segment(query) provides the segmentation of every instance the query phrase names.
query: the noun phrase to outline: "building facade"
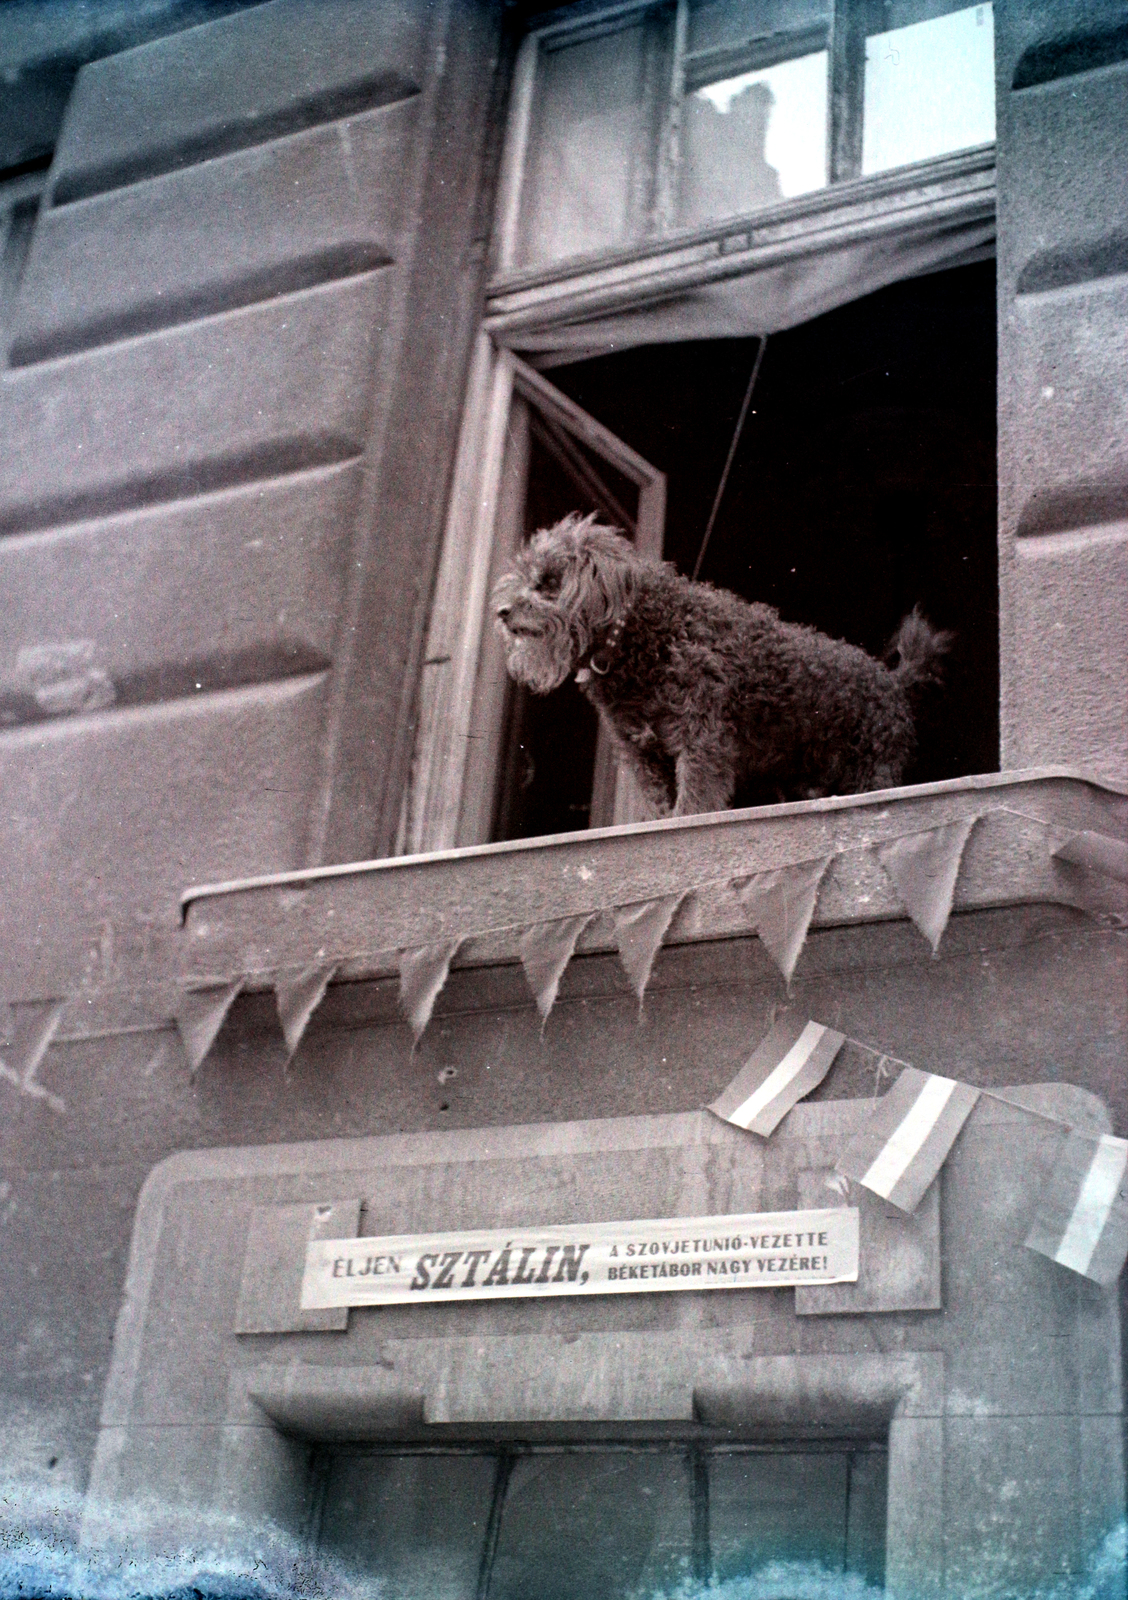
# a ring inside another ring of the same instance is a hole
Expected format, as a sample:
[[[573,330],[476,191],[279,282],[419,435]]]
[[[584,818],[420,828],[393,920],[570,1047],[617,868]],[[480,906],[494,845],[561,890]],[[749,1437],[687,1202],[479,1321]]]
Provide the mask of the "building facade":
[[[1123,1586],[1124,1454],[1119,1292],[1024,1246],[1069,1139],[1128,1134],[1124,1080],[1125,592],[1125,36],[1120,7],[713,0],[537,8],[342,0],[154,4],[143,8],[20,7],[4,60],[0,420],[3,975],[4,1461],[34,1521],[56,1504],[89,1553],[134,1515],[139,1548],[179,1549],[189,1525],[244,1553],[263,1529],[353,1582],[410,1594],[648,1594],[757,1574],[784,1594],[794,1560],[907,1597]],[[488,588],[529,530],[571,509],[598,510],[648,551],[876,649],[916,599],[957,635],[949,693],[904,790],[653,821],[583,708],[515,697],[489,630]],[[309,1242],[845,1209],[862,1229],[854,1283],[301,1310]],[[911,1214],[833,1171],[906,1064],[986,1092]],[[780,1017],[809,1017],[847,1036],[832,1071],[768,1138],[731,1127],[706,1110]]]

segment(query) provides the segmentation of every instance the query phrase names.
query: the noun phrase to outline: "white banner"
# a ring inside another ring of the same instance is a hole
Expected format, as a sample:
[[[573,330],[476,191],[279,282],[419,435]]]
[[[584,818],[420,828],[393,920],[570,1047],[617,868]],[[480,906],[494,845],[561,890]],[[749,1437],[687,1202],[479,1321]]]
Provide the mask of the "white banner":
[[[846,1207],[821,1210],[554,1226],[534,1229],[318,1240],[308,1243],[301,1298],[301,1310],[475,1299],[780,1287],[857,1281],[859,1252],[858,1210]]]

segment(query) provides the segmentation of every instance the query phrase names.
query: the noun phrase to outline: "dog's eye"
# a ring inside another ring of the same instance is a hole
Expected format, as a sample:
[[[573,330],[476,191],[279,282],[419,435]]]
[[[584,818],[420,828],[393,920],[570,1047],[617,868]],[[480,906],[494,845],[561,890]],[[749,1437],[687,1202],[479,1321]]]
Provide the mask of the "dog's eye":
[[[559,593],[561,586],[561,581],[559,575],[554,573],[547,573],[541,577],[537,585],[538,591],[547,596],[552,596]]]

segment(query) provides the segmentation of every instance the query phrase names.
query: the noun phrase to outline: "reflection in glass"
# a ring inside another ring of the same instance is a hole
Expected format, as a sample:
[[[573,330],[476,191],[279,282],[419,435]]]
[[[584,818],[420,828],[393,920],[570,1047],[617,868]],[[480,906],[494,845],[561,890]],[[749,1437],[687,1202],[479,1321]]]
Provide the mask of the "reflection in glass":
[[[654,156],[654,97],[650,91],[652,40],[646,25],[635,25],[569,46],[545,51],[540,62],[532,132],[526,167],[515,266],[526,266],[552,262],[628,242],[638,235],[651,198]]]
[[[691,57],[705,52],[721,50],[739,50],[759,41],[778,40],[783,36],[830,24],[831,8],[827,0],[690,0],[690,9],[687,50]]]
[[[497,1468],[490,1456],[393,1455],[359,1459],[345,1455],[336,1459],[329,1475],[321,1533],[322,1546],[371,1578],[371,1585],[355,1586],[353,1593],[373,1600],[471,1600],[476,1591]]]
[[[989,143],[995,139],[993,6],[985,3],[870,36],[866,41],[862,170],[867,175]]]
[[[600,1453],[531,1456],[517,1462],[510,1480],[489,1589],[489,1600],[627,1600],[673,1589],[690,1574],[690,1489],[687,1460],[682,1452]]]
[[[845,1569],[848,1458],[843,1454],[773,1455],[736,1453],[715,1455],[709,1467],[709,1519],[714,1575],[720,1579],[733,1579],[774,1561],[815,1561],[832,1573]]]
[[[827,157],[828,52],[820,51],[703,86],[685,100],[682,135],[683,167],[678,222],[687,227],[752,211],[825,186],[828,180]]]

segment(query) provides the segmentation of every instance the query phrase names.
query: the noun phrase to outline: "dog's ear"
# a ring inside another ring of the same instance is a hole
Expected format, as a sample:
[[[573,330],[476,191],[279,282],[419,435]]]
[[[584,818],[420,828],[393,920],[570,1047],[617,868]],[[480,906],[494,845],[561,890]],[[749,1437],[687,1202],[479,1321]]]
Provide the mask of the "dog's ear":
[[[593,515],[582,520],[574,530],[579,553],[589,576],[590,593],[588,610],[589,620],[594,627],[622,618],[630,607],[636,587],[639,558],[630,542],[617,531],[598,523]]]

